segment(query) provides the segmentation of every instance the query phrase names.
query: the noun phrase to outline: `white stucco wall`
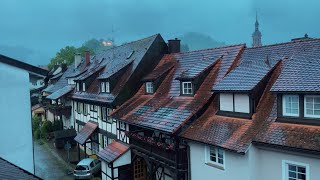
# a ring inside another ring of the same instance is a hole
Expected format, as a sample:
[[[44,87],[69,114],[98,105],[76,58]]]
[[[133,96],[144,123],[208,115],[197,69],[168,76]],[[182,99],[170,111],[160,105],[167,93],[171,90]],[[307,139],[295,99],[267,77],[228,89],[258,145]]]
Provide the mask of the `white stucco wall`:
[[[266,150],[258,149],[258,154],[257,158],[258,162],[257,171],[260,173],[257,177],[261,180],[283,180],[282,175],[283,177],[283,172],[282,163],[285,159],[285,161],[290,161],[292,162],[305,164],[309,165],[309,179],[306,180],[316,180],[320,179],[320,157],[318,158],[303,156],[289,153],[279,152],[268,150]]]
[[[242,155],[237,153],[225,151],[225,171],[205,164],[205,145],[196,143],[189,142],[190,148],[190,154],[191,174],[192,180],[205,179],[233,180],[235,179],[248,180],[285,180],[283,177],[284,170],[283,169],[283,161],[287,161],[294,162],[301,164],[307,164],[309,167],[309,179],[306,180],[320,179],[320,158],[310,157],[306,156],[306,154],[298,154],[291,152],[283,152],[271,150],[260,149],[254,146],[251,146],[246,154]]]
[[[33,151],[32,133],[31,114],[30,93],[29,74],[28,72],[5,64],[0,63],[0,83],[1,81],[0,90],[1,97],[0,100],[0,114],[2,115],[0,129],[0,156],[5,159],[22,168],[32,173],[34,172]]]
[[[191,175],[192,180],[208,179],[231,180],[239,179],[244,180],[250,180],[252,175],[251,174],[251,168],[253,168],[254,163],[251,159],[251,155],[255,153],[253,151],[244,155],[238,154],[231,152],[225,151],[225,171],[205,164],[205,145],[201,144],[189,142],[190,148],[190,153]],[[254,180],[256,179],[251,179]]]

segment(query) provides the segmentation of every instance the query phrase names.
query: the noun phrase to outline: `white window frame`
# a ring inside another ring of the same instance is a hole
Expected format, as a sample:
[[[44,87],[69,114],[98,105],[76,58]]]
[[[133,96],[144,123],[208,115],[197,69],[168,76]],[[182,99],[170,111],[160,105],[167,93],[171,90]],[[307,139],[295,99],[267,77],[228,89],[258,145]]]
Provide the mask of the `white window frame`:
[[[223,171],[225,168],[226,161],[225,160],[225,151],[223,149],[216,147],[209,146],[205,146],[205,163],[210,165],[211,164],[222,168]],[[210,157],[210,150],[213,148],[215,150],[216,156],[216,162],[211,160]],[[222,156],[223,163],[218,163],[218,151],[222,151],[222,154],[223,158]]]
[[[86,91],[86,86],[85,82],[82,83],[83,87],[83,91]]]
[[[88,104],[85,104],[84,102],[83,106],[83,110],[84,108],[83,113],[84,115],[88,115],[89,114],[88,111]]]
[[[76,91],[80,91],[80,85],[78,81],[76,84]]]
[[[309,164],[308,164],[297,162],[290,161],[286,160],[282,160],[282,180],[289,180],[289,168],[288,170],[289,165],[304,167],[305,168],[306,180],[310,180],[310,169]]]
[[[103,92],[104,94],[105,90],[105,82],[101,82],[100,87],[101,85],[101,92]]]
[[[188,82],[182,82],[182,94],[185,95],[192,95],[193,93],[193,86],[191,81],[186,81]],[[189,87],[185,88],[185,84],[188,86],[189,83],[191,86],[191,88],[187,88]],[[191,93],[188,92],[189,89],[191,89]]]
[[[315,107],[315,98],[320,98],[320,95],[305,95],[304,98],[304,117],[316,118],[320,118],[320,115],[314,115]],[[312,107],[313,114],[307,114],[307,103],[306,99],[308,98],[313,98],[313,105],[312,103],[313,109]],[[320,109],[318,109],[316,110],[320,110]]]
[[[110,84],[107,80],[107,82],[105,82],[105,89],[106,91],[104,92],[109,93],[110,93]]]
[[[299,117],[300,114],[299,111],[300,113],[299,102],[300,104],[299,100],[299,95],[286,95],[288,94],[282,96],[282,112],[283,116]],[[290,98],[295,97],[297,97],[298,99],[298,103],[297,101],[298,105],[298,112],[297,114],[293,113],[287,113],[286,110],[287,106],[286,108],[286,97],[292,97]]]
[[[107,122],[112,123],[113,121],[110,115],[112,111],[112,109],[111,108],[107,108],[106,110],[106,114]]]
[[[154,91],[153,87],[153,83],[151,82],[146,82],[146,93],[148,93],[152,94]]]

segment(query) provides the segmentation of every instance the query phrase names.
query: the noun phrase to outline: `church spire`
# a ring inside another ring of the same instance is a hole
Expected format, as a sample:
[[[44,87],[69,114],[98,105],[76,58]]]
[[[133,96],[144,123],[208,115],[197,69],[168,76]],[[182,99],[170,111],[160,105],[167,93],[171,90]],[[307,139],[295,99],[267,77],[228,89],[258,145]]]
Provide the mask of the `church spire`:
[[[261,39],[262,36],[260,30],[259,32],[259,28],[258,15],[256,11],[256,16],[255,29],[254,33],[252,35],[253,41],[252,45],[253,47],[257,47],[262,46]]]

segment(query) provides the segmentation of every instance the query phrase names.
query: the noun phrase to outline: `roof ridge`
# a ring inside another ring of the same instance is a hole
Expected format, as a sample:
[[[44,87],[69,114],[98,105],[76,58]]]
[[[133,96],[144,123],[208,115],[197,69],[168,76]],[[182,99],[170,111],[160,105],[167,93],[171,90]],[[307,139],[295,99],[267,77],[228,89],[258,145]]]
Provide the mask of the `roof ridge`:
[[[270,47],[275,46],[288,44],[299,43],[304,42],[315,41],[319,41],[320,39],[320,38],[313,38],[315,39],[300,40],[291,41],[278,43],[265,45],[257,47],[250,47],[245,49],[257,49],[265,47]]]
[[[167,55],[171,55],[182,54],[186,54],[196,52],[200,52],[202,51],[213,50],[227,48],[239,46],[246,46],[246,44],[244,43],[240,44],[235,44],[226,46],[222,46],[213,48],[209,48],[197,50],[182,52],[175,53],[165,54]]]
[[[159,33],[152,35],[144,38],[128,42],[122,44],[118,46],[115,46],[111,48],[104,50],[101,52],[106,52],[115,48],[117,48],[127,45],[138,42],[143,41],[150,38],[150,39],[154,37],[154,38],[159,35],[161,34]]]

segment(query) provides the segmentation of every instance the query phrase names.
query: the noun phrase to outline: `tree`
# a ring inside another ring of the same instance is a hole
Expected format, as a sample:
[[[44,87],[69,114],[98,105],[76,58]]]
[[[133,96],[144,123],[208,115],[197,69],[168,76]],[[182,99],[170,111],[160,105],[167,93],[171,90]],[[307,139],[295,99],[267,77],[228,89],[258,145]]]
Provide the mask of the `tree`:
[[[77,48],[73,46],[67,46],[61,49],[60,50],[56,55],[54,58],[52,58],[48,66],[48,67],[50,70],[55,66],[53,65],[61,64],[65,62],[68,66],[69,65],[74,61],[74,56],[76,53],[80,53],[83,57],[85,55],[85,51],[91,51],[89,52],[93,55],[99,53],[104,50],[111,48],[111,46],[104,46],[103,43],[104,40],[91,39],[87,41],[86,41],[81,47]]]
[[[54,65],[60,64],[64,62],[66,62],[68,65],[72,63],[73,62],[75,53],[77,53],[77,48],[76,48],[73,46],[67,46],[64,48],[60,49],[60,50],[56,55],[53,59],[52,57],[50,64],[48,66],[49,69],[51,69],[55,66]]]

